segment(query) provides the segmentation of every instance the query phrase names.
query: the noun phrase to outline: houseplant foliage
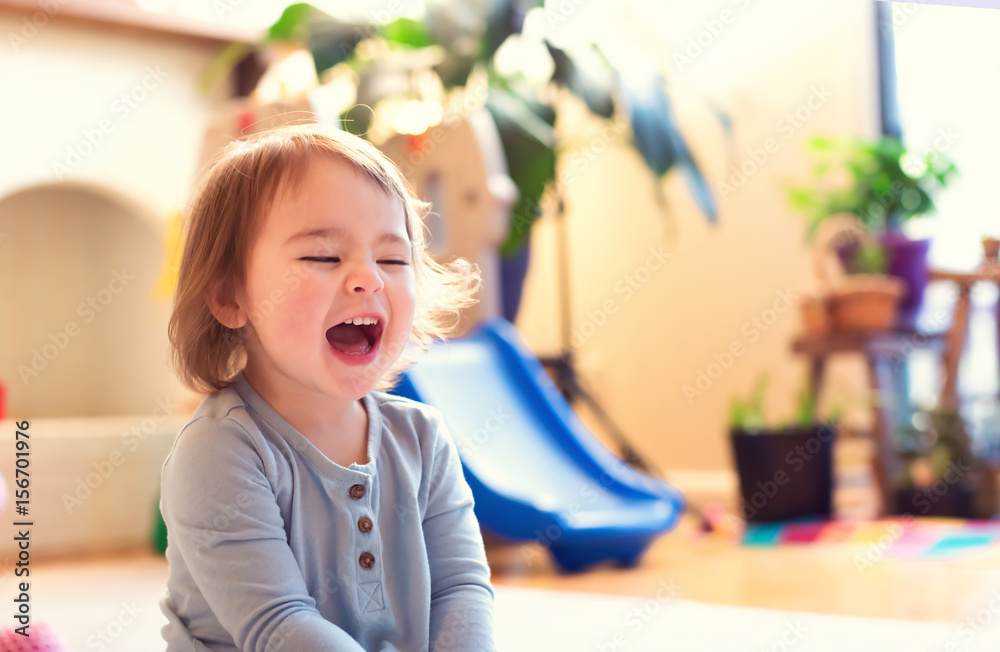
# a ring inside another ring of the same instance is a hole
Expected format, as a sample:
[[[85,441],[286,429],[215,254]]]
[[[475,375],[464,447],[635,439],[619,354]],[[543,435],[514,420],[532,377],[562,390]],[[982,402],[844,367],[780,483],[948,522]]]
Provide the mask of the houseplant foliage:
[[[911,240],[902,233],[904,222],[936,210],[931,196],[946,186],[956,171],[954,163],[941,151],[928,151],[921,155],[908,151],[896,137],[882,136],[874,140],[836,139],[820,136],[810,140],[808,146],[813,158],[810,183],[789,188],[788,197],[793,208],[805,215],[808,221],[807,236],[810,240],[829,218],[846,214],[854,216],[871,238],[851,237],[838,248],[840,259],[849,273],[874,275],[886,273],[905,282],[903,296],[894,299],[891,291],[882,292],[886,301],[899,301],[895,322],[901,325],[911,325],[915,320],[929,276],[927,265],[928,240]],[[870,289],[879,279],[869,276],[866,284]]]
[[[380,73],[380,53],[401,53],[433,71],[444,100],[485,77],[488,91],[484,104],[498,126],[511,177],[520,193],[508,239],[501,248],[505,257],[514,256],[525,243],[532,221],[539,216],[542,196],[556,176],[557,142],[555,132],[555,86],[581,99],[593,116],[609,121],[619,114],[626,115],[631,129],[631,143],[649,170],[659,179],[676,168],[685,175],[697,205],[711,223],[717,220],[716,200],[678,126],[661,73],[648,65],[646,56],[623,46],[593,44],[582,51],[568,51],[543,38],[544,47],[535,48],[539,58],[529,67],[552,72],[542,83],[497,67],[497,54],[504,46],[524,40],[522,30],[530,10],[548,11],[541,0],[427,0],[425,16],[420,20],[376,15],[370,24],[352,24],[329,15],[307,3],[290,4],[256,47],[260,52],[277,43],[293,42],[311,51],[319,79],[336,66],[348,66],[354,73],[358,85],[357,102],[372,107],[397,95],[413,95],[412,84],[372,83],[372,72]],[[212,79],[248,53],[247,48],[233,46],[222,53],[212,73]],[[370,112],[354,111],[344,122],[345,128],[361,135],[368,134]],[[728,118],[716,110],[722,125],[728,129]],[[375,40],[383,47],[366,47]]]
[[[902,223],[935,210],[932,195],[947,184],[956,171],[954,163],[941,152],[927,152],[921,156],[908,151],[898,139],[887,135],[871,141],[859,139],[834,139],[818,135],[809,141],[808,147],[814,158],[809,184],[790,188],[789,197],[792,207],[805,214],[808,220],[808,235],[812,236],[819,224],[829,216],[844,213],[855,215],[868,230],[875,234],[901,227]]]
[[[921,516],[942,516],[989,519],[995,516],[998,510],[997,486],[993,471],[986,459],[975,451],[963,417],[956,408],[940,408],[916,412],[913,426],[897,431],[897,444],[903,464],[895,481],[896,512]]]

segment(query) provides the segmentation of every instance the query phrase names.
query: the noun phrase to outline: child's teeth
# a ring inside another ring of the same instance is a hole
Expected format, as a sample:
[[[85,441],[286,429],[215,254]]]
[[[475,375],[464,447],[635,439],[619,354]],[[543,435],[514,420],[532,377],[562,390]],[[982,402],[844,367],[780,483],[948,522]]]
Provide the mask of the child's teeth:
[[[365,325],[370,325],[374,324],[378,322],[378,318],[355,318],[345,320],[344,324]]]

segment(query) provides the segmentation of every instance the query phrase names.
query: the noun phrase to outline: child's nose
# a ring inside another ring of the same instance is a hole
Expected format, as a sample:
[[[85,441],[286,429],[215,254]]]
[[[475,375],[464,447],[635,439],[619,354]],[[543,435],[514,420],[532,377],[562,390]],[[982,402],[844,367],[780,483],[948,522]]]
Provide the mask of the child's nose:
[[[374,264],[358,264],[352,271],[347,280],[349,290],[353,292],[368,292],[370,293],[379,291],[385,286],[377,269]]]

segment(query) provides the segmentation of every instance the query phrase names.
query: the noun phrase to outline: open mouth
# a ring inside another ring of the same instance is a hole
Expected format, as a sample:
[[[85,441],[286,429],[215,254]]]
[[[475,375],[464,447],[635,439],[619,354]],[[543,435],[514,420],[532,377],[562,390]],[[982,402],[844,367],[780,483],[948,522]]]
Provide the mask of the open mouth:
[[[378,346],[384,326],[381,320],[377,318],[358,318],[346,320],[327,330],[326,339],[335,350],[345,355],[354,356],[362,356],[370,353]]]

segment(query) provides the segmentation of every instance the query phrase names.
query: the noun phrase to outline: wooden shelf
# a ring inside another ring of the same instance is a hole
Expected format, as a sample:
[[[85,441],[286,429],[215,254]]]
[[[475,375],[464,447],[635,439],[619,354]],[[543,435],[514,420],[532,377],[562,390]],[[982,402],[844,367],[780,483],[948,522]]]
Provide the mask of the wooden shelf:
[[[198,20],[167,12],[160,13],[148,11],[130,3],[108,0],[57,0],[58,11],[47,15],[49,22],[57,22],[66,19],[87,23],[96,26],[132,32],[141,35],[152,35],[193,40],[221,44],[233,43],[256,43],[262,34],[261,32]],[[20,12],[28,16],[38,13],[46,14],[45,9],[34,0],[0,0],[0,8]]]

